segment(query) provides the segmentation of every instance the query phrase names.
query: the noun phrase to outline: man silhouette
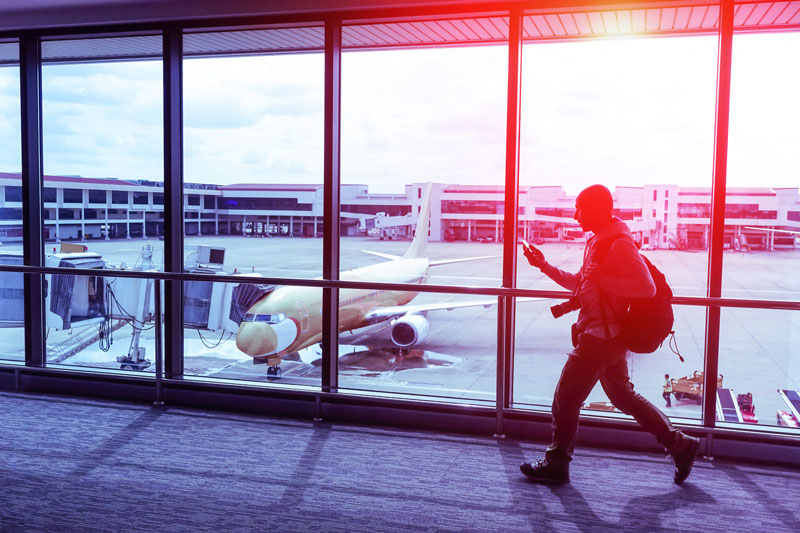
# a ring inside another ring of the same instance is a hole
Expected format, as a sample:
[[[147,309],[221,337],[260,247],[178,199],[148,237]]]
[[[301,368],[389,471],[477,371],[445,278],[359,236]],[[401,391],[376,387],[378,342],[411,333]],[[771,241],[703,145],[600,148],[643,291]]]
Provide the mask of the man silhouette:
[[[674,483],[682,483],[690,473],[700,440],[675,429],[665,415],[649,401],[635,392],[629,377],[626,357],[627,349],[617,338],[622,328],[617,317],[624,317],[630,298],[652,297],[656,290],[648,269],[641,258],[626,224],[613,216],[613,198],[609,190],[601,185],[591,185],[577,196],[575,217],[583,230],[595,234],[587,241],[581,269],[578,273],[567,273],[547,263],[542,252],[532,246],[524,247],[524,254],[528,261],[561,286],[574,292],[570,303],[561,305],[561,311],[581,309],[573,329],[573,349],[565,363],[555,391],[552,407],[552,440],[546,451],[544,459],[520,465],[521,470],[530,480],[541,483],[558,484],[570,482],[569,467],[576,440],[581,405],[599,380],[610,401],[623,412],[634,417],[638,423],[653,434],[672,456],[675,464]]]
[[[662,387],[663,391],[662,396],[666,402],[666,407],[671,407],[671,394],[673,391],[671,382],[669,374],[665,374],[665,383]]]

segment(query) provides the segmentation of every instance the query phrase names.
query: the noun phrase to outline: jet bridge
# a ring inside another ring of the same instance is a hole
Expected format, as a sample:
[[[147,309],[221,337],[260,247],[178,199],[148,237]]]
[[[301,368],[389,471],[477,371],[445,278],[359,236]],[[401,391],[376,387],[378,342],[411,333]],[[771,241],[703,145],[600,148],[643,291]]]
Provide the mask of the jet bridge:
[[[15,327],[23,327],[25,323],[24,314],[24,274],[13,272],[0,272],[0,328]],[[23,257],[21,253],[4,253],[0,255],[0,263],[7,265],[23,265]]]
[[[62,252],[49,254],[45,258],[45,266],[64,268],[98,269],[98,274],[90,276],[62,273],[45,275],[46,291],[45,307],[47,327],[57,331],[77,329],[97,326],[96,333],[88,338],[84,335],[78,346],[54,346],[54,350],[65,349],[67,356],[61,355],[62,361],[100,340],[103,352],[110,349],[113,331],[125,325],[130,325],[132,330],[128,355],[120,355],[115,359],[122,364],[119,368],[144,369],[151,364],[145,357],[145,349],[139,346],[140,336],[147,322],[152,322],[154,315],[153,280],[140,278],[106,278],[104,272],[108,265],[99,254],[86,251],[84,247],[71,247],[62,245]],[[143,248],[136,270],[153,270],[151,245],[147,243]],[[118,321],[116,325],[112,325],[114,319]],[[124,265],[116,268],[125,270]]]
[[[254,284],[245,283],[241,284],[200,281],[189,281],[184,284],[184,321],[185,327],[196,329],[215,331],[225,331],[236,333],[245,314],[256,301],[276,288],[276,285]],[[239,274],[248,277],[262,277],[256,273]]]
[[[186,281],[184,285],[184,327],[201,330],[237,332],[240,324],[246,312],[257,300],[275,289],[275,285],[229,283],[202,281]],[[223,271],[224,263],[225,249],[203,245],[198,245],[196,250],[188,253],[186,271],[192,273],[216,275],[231,275]],[[233,275],[252,277],[262,277],[257,273],[237,273],[235,270]],[[194,262],[188,262],[189,257]]]
[[[106,300],[105,281],[101,271],[95,276],[78,276],[66,274],[58,274],[46,275],[46,294],[45,305],[47,326],[56,330],[67,330],[77,327],[82,327],[104,322],[108,313]],[[81,253],[62,253],[48,254],[45,259],[45,266],[65,268],[96,269],[100,271],[106,268],[106,263],[99,254],[90,252]]]

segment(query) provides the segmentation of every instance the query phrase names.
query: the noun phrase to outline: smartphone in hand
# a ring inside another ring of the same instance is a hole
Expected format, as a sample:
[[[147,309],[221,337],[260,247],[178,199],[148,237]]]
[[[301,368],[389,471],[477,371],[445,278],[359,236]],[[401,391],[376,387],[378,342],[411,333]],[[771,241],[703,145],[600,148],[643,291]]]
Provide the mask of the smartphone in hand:
[[[531,256],[536,263],[544,261],[544,256],[542,252],[533,246],[524,239],[521,239],[525,253]]]

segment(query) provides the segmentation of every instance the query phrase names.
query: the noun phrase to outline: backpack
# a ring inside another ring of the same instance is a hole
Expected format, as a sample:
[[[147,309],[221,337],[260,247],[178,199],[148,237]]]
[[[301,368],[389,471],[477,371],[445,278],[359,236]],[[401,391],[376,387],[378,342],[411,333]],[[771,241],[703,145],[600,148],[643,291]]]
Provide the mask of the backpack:
[[[639,254],[648,269],[656,287],[656,294],[652,297],[631,299],[627,310],[624,316],[619,318],[621,326],[620,339],[627,349],[635,353],[646,354],[656,351],[673,331],[674,317],[672,306],[673,293],[663,273],[648,260],[646,256]],[[594,253],[598,263],[605,257],[611,246],[619,237],[607,239]]]

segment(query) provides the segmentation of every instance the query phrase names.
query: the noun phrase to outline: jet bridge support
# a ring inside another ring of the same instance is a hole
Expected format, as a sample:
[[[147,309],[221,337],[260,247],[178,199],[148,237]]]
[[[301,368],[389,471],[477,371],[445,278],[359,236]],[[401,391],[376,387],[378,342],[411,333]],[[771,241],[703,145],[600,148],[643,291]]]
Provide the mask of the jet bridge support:
[[[141,335],[146,324],[153,321],[154,314],[153,303],[153,280],[138,278],[116,278],[107,285],[111,309],[110,318],[118,318],[126,320],[130,323],[132,328],[131,339],[127,354],[118,356],[115,360],[120,363],[120,369],[143,370],[151,366],[151,361],[146,358],[146,348],[140,345]],[[149,241],[143,248],[136,270],[154,270],[154,265],[152,261],[153,252]]]

